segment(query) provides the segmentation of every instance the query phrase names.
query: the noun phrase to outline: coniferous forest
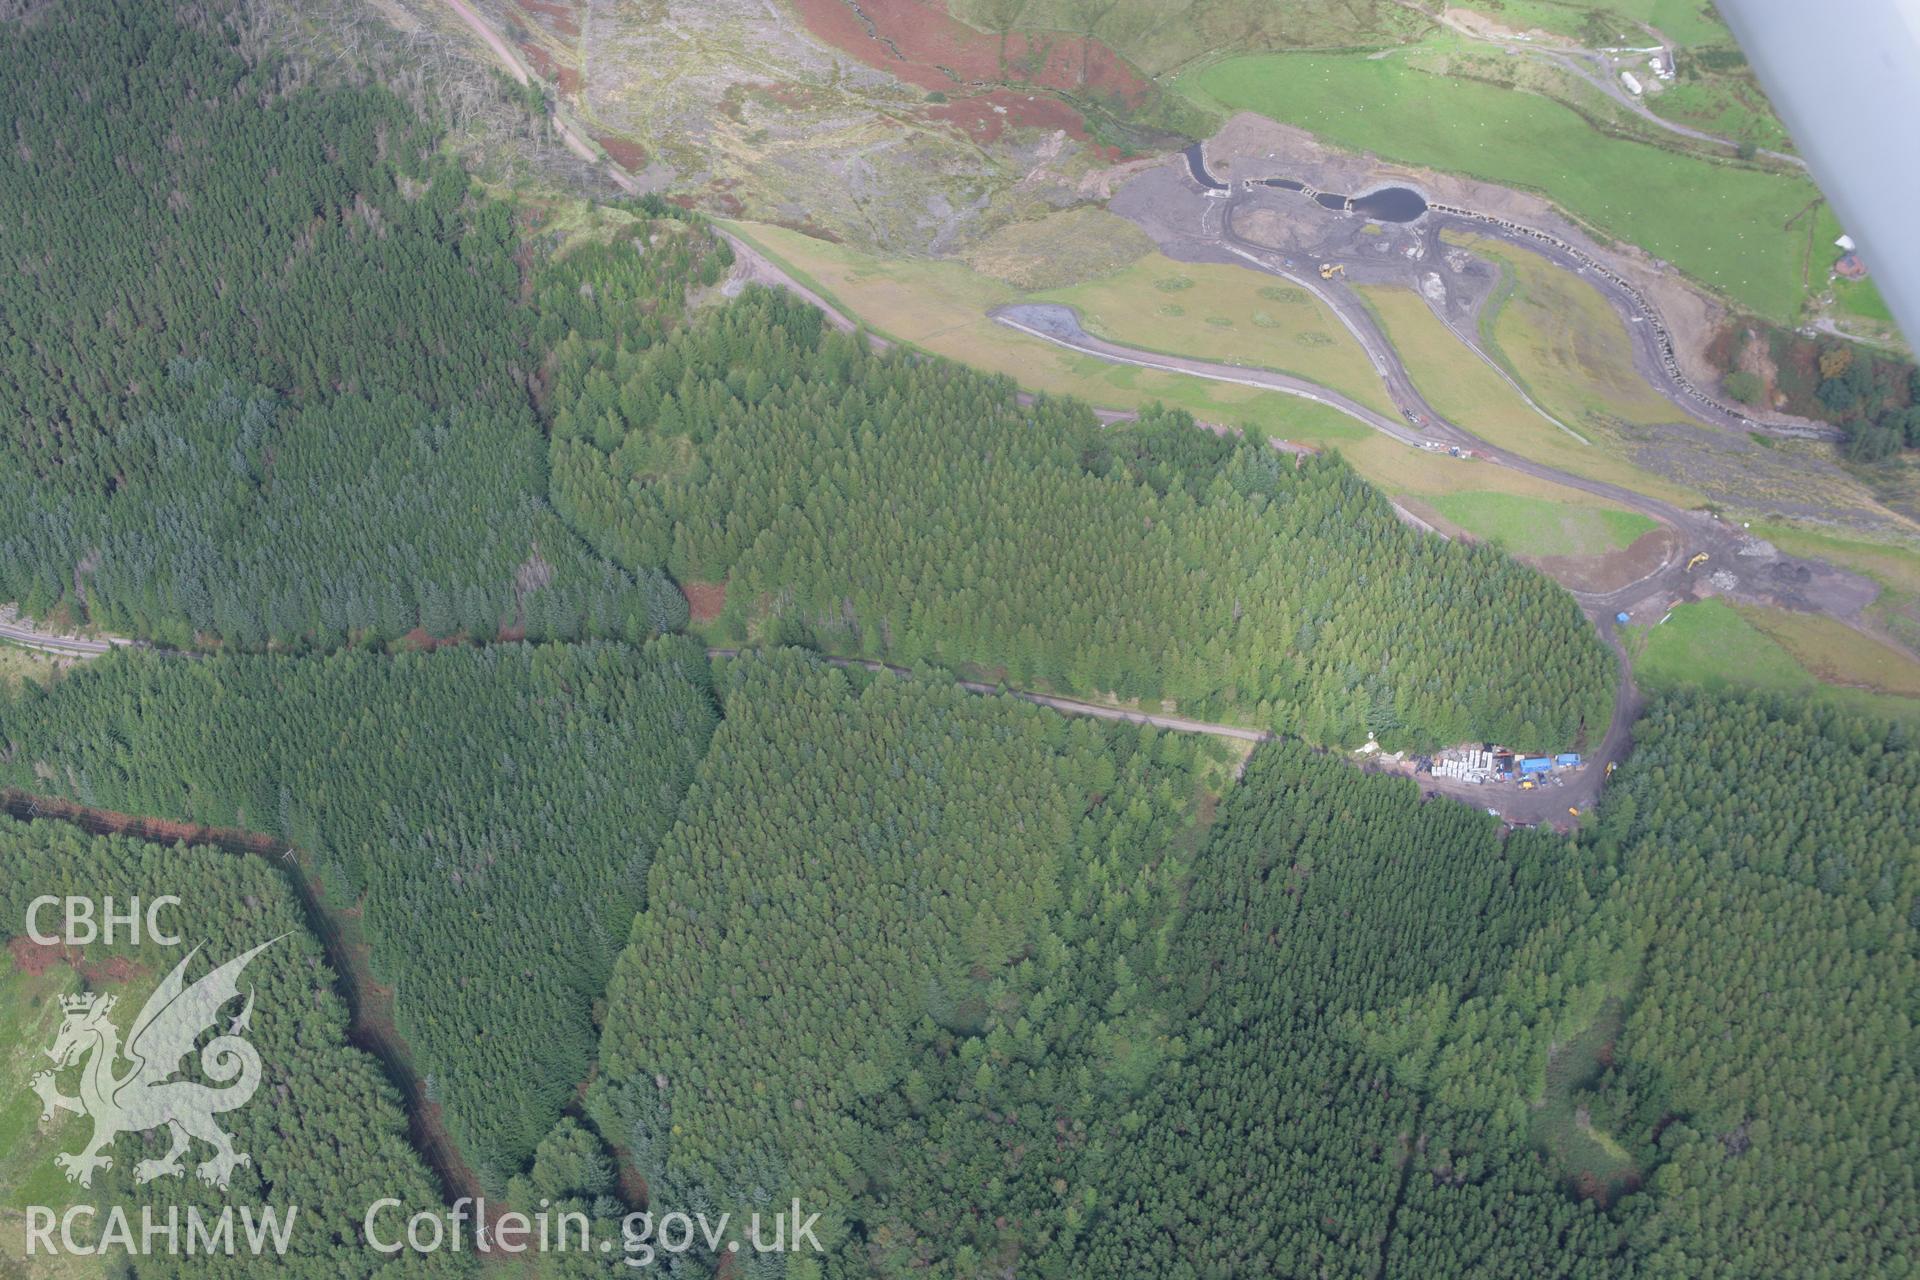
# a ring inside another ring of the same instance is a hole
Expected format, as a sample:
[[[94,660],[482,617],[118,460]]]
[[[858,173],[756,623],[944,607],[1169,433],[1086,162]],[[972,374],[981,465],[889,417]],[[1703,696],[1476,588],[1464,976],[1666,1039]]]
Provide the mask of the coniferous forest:
[[[1319,742],[1429,744],[1477,736],[1559,749],[1605,735],[1616,667],[1570,599],[1547,579],[1486,547],[1453,545],[1407,529],[1382,497],[1337,459],[1296,461],[1260,443],[1212,435],[1178,412],[1152,413],[1128,428],[1104,429],[1084,404],[1045,400],[1022,406],[1010,381],[895,352],[873,357],[860,337],[822,332],[819,312],[782,294],[756,293],[650,344],[647,336],[572,334],[559,346],[551,393],[555,504],[608,555],[630,568],[663,563],[677,580],[728,581],[729,635],[800,641],[835,652],[989,672],[1017,686],[1177,701],[1190,712],[1247,719]]]
[[[591,1014],[639,904],[652,848],[669,828],[716,719],[705,657],[681,638],[661,638],[642,651],[609,644],[457,648],[393,657],[356,652],[309,658],[116,655],[0,711],[8,784],[106,809],[272,834],[300,848],[333,905],[361,910],[377,979],[394,988],[396,1020],[469,1163],[490,1184],[518,1172],[588,1073],[595,1038]]]
[[[279,90],[273,65],[251,66],[218,35],[217,5],[185,23],[168,7],[121,0],[63,0],[59,21],[0,22],[0,104],[14,136],[0,175],[0,210],[13,269],[0,274],[0,380],[7,419],[0,470],[0,594],[37,614],[64,603],[109,628],[177,644],[220,641],[247,649],[406,634],[641,637],[684,620],[684,602],[657,573],[625,574],[593,556],[553,513],[546,499],[544,444],[529,402],[531,317],[521,305],[514,209],[480,194],[408,106],[377,87]]]
[[[746,283],[716,229],[660,196],[601,201],[481,187],[437,112],[345,67],[314,77],[242,46],[234,7],[56,0],[0,25],[11,146],[1,169],[0,603],[149,641],[0,692],[0,788],[101,811],[250,832],[276,852],[222,853],[0,818],[0,1220],[81,1195],[51,1163],[84,1122],[42,1123],[29,1087],[69,994],[93,989],[137,1006],[177,959],[165,946],[40,946],[24,935],[36,896],[178,894],[181,932],[219,958],[279,936],[251,969],[265,1085],[231,1127],[253,1158],[228,1198],[304,1206],[287,1275],[443,1275],[483,1269],[472,1253],[370,1252],[359,1219],[377,1197],[435,1207],[458,1193],[417,1134],[443,1130],[464,1176],[500,1205],[576,1209],[614,1238],[626,1213],[816,1212],[823,1253],[662,1257],[663,1274],[737,1280],[1688,1278],[1914,1276],[1919,1236],[1920,748],[1902,727],[1798,701],[1681,691],[1654,698],[1633,726],[1633,750],[1576,833],[1520,828],[1357,764],[1350,749],[1500,740],[1530,751],[1582,747],[1606,733],[1621,671],[1567,592],[1493,548],[1418,534],[1338,455],[1300,459],[1162,408],[1104,425],[1088,406],[833,327],[794,295]],[[1277,732],[1262,743],[1059,713],[1007,689],[1133,702]],[[124,1136],[93,1197],[128,1204],[221,1203],[191,1178],[135,1184],[160,1135]],[[130,1275],[254,1275],[252,1259],[139,1259]],[[542,1258],[540,1276],[631,1275],[618,1256]],[[396,1052],[375,1055],[350,1011],[390,1010]],[[694,625],[684,592],[725,605]]]
[[[366,1203],[390,1195],[414,1210],[438,1204],[441,1191],[411,1146],[399,1101],[374,1059],[348,1044],[348,1020],[320,945],[311,934],[304,911],[279,870],[253,855],[86,835],[63,822],[0,825],[0,910],[12,964],[0,983],[9,1047],[22,1035],[35,1050],[51,1042],[60,1021],[59,998],[87,989],[115,997],[128,1019],[181,957],[176,950],[151,943],[89,946],[85,965],[71,967],[23,936],[29,900],[43,894],[150,901],[163,894],[181,899],[163,916],[167,927],[200,943],[217,964],[274,938],[243,974],[255,997],[251,1037],[262,1063],[261,1093],[278,1098],[278,1108],[242,1107],[221,1120],[251,1163],[235,1170],[227,1194],[199,1183],[191,1168],[208,1150],[190,1150],[185,1174],[136,1184],[135,1163],[165,1154],[164,1134],[122,1135],[92,1194],[100,1203],[146,1204],[215,1213],[229,1201],[300,1208],[281,1274],[313,1280],[389,1274],[386,1259],[363,1248],[356,1236]],[[79,1150],[85,1122],[73,1119],[48,1134],[35,1132],[40,1100],[7,1098],[8,1147],[0,1162],[10,1178],[60,1179],[48,1163],[54,1150]],[[141,1260],[139,1275],[243,1278],[258,1273],[253,1258],[163,1256]],[[439,1277],[472,1274],[471,1257],[416,1258],[410,1274]],[[20,1242],[16,1234],[6,1244],[10,1264]],[[6,1204],[13,1210],[21,1186],[13,1184]],[[49,913],[40,924],[57,929]]]

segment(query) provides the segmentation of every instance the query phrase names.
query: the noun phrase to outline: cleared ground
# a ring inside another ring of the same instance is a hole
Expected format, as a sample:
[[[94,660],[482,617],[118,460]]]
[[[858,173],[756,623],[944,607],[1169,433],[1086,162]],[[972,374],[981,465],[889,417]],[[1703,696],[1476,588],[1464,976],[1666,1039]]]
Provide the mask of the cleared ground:
[[[947,7],[954,15],[983,30],[996,30],[1000,13],[1008,13],[1018,31],[1055,32],[1069,38],[1089,30],[1148,75],[1157,76],[1218,51],[1252,48],[1349,46],[1359,42],[1383,42],[1411,35],[1426,25],[1423,16],[1388,0],[1288,0],[1284,5],[1265,0],[1041,0],[1009,5],[1003,0],[948,0]]]
[[[1021,289],[1059,288],[1116,272],[1155,250],[1152,241],[1130,222],[1094,205],[1084,205],[1027,221],[1008,223],[958,256],[967,264],[982,274]]]
[[[1899,693],[1920,687],[1920,662],[1883,648],[1835,623],[1818,617],[1735,606],[1716,599],[1677,606],[1664,624],[1628,632],[1636,679],[1648,690],[1694,684],[1710,689],[1751,689],[1810,697],[1852,710],[1920,723],[1920,698]],[[1796,648],[1807,646],[1810,659],[1822,663],[1819,676],[1775,637],[1774,632],[1792,639]],[[1861,677],[1870,673],[1885,684],[1868,685]],[[1822,675],[1848,682],[1830,684]]]
[[[1867,617],[1887,635],[1920,654],[1920,549],[1848,537],[1829,531],[1820,531],[1774,522],[1754,522],[1750,530],[1791,554],[1820,558],[1868,576],[1882,587],[1882,596],[1869,608]]]
[[[44,685],[73,661],[56,655],[37,652],[0,641],[0,689],[16,688],[28,680]]]
[[[1356,290],[1380,321],[1416,386],[1440,413],[1493,444],[1567,472],[1628,487],[1684,507],[1700,504],[1701,494],[1632,466],[1596,444],[1583,444],[1529,406],[1494,370],[1465,349],[1416,292],[1398,287],[1362,287]]]
[[[1036,301],[1060,302],[1076,308],[1088,333],[1152,351],[1255,366],[1311,379],[1391,416],[1396,410],[1363,350],[1328,307],[1304,290],[1233,266],[1179,263],[1155,253],[1115,274],[1035,296]]]
[[[992,322],[987,311],[1022,298],[1020,291],[956,262],[921,259],[884,259],[783,228],[757,224],[728,225],[806,284],[880,335],[1016,379],[1024,389],[1080,397],[1101,408],[1134,410],[1156,402],[1184,408],[1201,421],[1236,426],[1245,424],[1276,438],[1327,444],[1365,440],[1370,431],[1333,410],[1291,397],[1149,370],[1118,366],[1067,351]]]
[[[1575,111],[1551,99],[1418,69],[1403,48],[1380,55],[1279,54],[1231,58],[1182,77],[1178,85],[1201,101],[1225,109],[1249,109],[1309,130],[1334,144],[1541,192],[1599,230],[1632,242],[1761,315],[1786,323],[1796,317],[1807,294],[1808,218],[1798,217],[1821,197],[1806,177],[1747,169],[1602,135]]]
[[[1644,425],[1668,424],[1683,416],[1638,375],[1622,320],[1596,287],[1533,254],[1490,238],[1444,232],[1441,238],[1499,264],[1504,280],[1480,316],[1482,343],[1547,411],[1591,435],[1603,433],[1623,422]]]
[[[53,1132],[41,1133],[41,1102],[30,1086],[32,1076],[49,1065],[43,1052],[52,1043],[61,1019],[58,997],[79,989],[74,971],[65,964],[55,964],[36,976],[20,970],[9,951],[0,948],[0,1091],[0,1187],[0,1209],[21,1210],[28,1204],[59,1206],[72,1201],[73,1191],[51,1157],[59,1145]]]
[[[1425,500],[1462,493],[1507,495],[1570,507],[1593,508],[1592,496],[1488,463],[1426,453],[1389,439],[1329,408],[1286,395],[1190,377],[1111,364],[1031,338],[986,319],[988,309],[1019,299],[1018,291],[956,263],[917,259],[882,259],[785,229],[757,224],[729,224],[731,228],[816,292],[881,335],[1014,378],[1025,389],[1081,397],[1097,407],[1130,411],[1157,402],[1186,409],[1202,422],[1248,427],[1274,438],[1337,448],[1365,476],[1389,494]],[[1263,289],[1285,283],[1241,272]],[[1459,346],[1442,328],[1439,337],[1452,346],[1451,360],[1460,361]],[[1199,267],[1179,263],[1178,271],[1191,278]]]
[[[1513,554],[1527,557],[1596,556],[1623,549],[1658,526],[1649,517],[1617,508],[1575,505],[1509,494],[1466,492],[1429,498],[1431,506],[1448,521],[1502,547]]]

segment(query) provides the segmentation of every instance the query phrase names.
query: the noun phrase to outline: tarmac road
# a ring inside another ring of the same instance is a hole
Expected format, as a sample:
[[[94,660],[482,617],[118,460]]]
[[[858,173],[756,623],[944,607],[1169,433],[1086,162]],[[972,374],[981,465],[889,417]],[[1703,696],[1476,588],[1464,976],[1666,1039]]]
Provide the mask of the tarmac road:
[[[50,632],[37,628],[15,616],[0,616],[0,640],[43,652],[83,658],[102,655],[117,647],[134,646],[137,642],[121,638],[96,639]]]
[[[1558,785],[1526,792],[1511,784],[1477,786],[1422,777],[1423,790],[1496,810],[1510,823],[1569,826],[1571,808],[1588,809],[1603,788],[1607,766],[1624,760],[1631,746],[1631,731],[1643,704],[1614,615],[1622,611],[1643,619],[1695,594],[1696,574],[1733,571],[1736,585],[1723,593],[1773,607],[1830,613],[1848,621],[1877,596],[1876,584],[1823,563],[1779,555],[1753,557],[1748,536],[1708,513],[1684,510],[1626,488],[1566,472],[1495,447],[1439,414],[1419,393],[1393,347],[1349,290],[1317,287],[1287,270],[1279,255],[1256,248],[1239,255],[1255,267],[1308,289],[1330,303],[1365,349],[1397,405],[1420,418],[1419,426],[1383,415],[1317,383],[1277,372],[1143,351],[1088,335],[1071,308],[1056,304],[1015,304],[990,313],[998,323],[1109,362],[1180,373],[1282,392],[1321,402],[1413,448],[1431,441],[1472,451],[1476,458],[1586,493],[1646,516],[1673,532],[1672,553],[1655,571],[1605,593],[1568,588],[1621,664],[1611,723],[1602,742],[1586,744],[1585,766]],[[1449,465],[1451,458],[1436,451],[1435,465]],[[1689,567],[1702,552],[1709,558],[1702,566]]]
[[[1599,50],[1508,40],[1482,33],[1443,12],[1437,17],[1416,5],[1400,0],[1406,6],[1472,40],[1501,48],[1514,55],[1537,58],[1580,78],[1629,111],[1664,131],[1736,152],[1741,144],[1736,140],[1706,132],[1666,118],[1653,111],[1644,98],[1633,95],[1623,85],[1613,64]],[[1806,170],[1807,165],[1801,156],[1760,148],[1755,155]],[[1673,55],[1674,44],[1650,25],[1638,24]],[[1649,71],[1633,68],[1642,79],[1650,79]]]
[[[1686,378],[1670,349],[1672,340],[1660,315],[1622,278],[1550,234],[1501,219],[1444,206],[1431,208],[1418,222],[1423,248],[1420,264],[1439,264],[1449,249],[1440,234],[1452,229],[1500,241],[1545,258],[1549,263],[1584,279],[1602,294],[1620,317],[1631,344],[1636,371],[1680,410],[1713,429],[1764,432],[1783,436],[1840,439],[1844,434],[1831,427],[1807,427],[1765,421],[1717,401]],[[1324,281],[1306,267],[1290,268],[1287,254],[1243,238],[1235,228],[1235,213],[1250,206],[1284,210],[1288,201],[1301,201],[1311,217],[1325,220],[1327,242],[1315,245],[1314,261],[1333,259],[1369,282],[1409,283],[1406,277],[1419,271],[1399,259],[1371,260],[1358,254],[1352,242],[1365,219],[1326,210],[1299,195],[1261,187],[1251,191],[1242,182],[1225,199],[1207,198],[1200,215],[1200,234],[1184,237],[1188,251],[1214,249],[1267,273],[1280,276],[1322,298],[1363,345],[1381,375],[1400,395],[1418,398],[1383,332],[1350,288],[1346,274]],[[1477,339],[1441,311],[1441,317],[1459,339],[1532,405],[1531,397],[1479,348]],[[1534,404],[1535,409],[1572,434],[1578,434]]]

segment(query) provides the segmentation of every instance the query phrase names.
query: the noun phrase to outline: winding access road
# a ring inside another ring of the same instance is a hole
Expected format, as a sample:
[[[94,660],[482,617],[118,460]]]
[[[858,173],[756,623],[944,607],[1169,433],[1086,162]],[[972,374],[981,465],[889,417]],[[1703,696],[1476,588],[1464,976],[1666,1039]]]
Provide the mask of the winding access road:
[[[1470,40],[1500,48],[1513,55],[1533,58],[1555,67],[1589,84],[1620,106],[1660,130],[1697,142],[1718,146],[1737,153],[1741,142],[1673,121],[1654,111],[1643,97],[1631,94],[1619,79],[1616,69],[1602,50],[1505,39],[1476,30],[1445,12],[1436,17],[1408,0],[1401,0],[1403,6],[1443,25]],[[1752,154],[1806,171],[1805,159],[1797,155],[1768,149],[1758,149]],[[1643,23],[1641,28],[1660,43],[1669,58],[1674,57],[1674,43],[1657,30]]]
[[[1436,464],[1451,465],[1447,450],[1471,451],[1474,458],[1587,494],[1646,516],[1670,533],[1665,558],[1655,569],[1627,584],[1600,592],[1566,584],[1621,665],[1611,724],[1603,742],[1588,745],[1586,767],[1559,786],[1532,792],[1423,781],[1429,789],[1485,806],[1490,799],[1510,821],[1565,823],[1568,808],[1584,808],[1599,794],[1607,766],[1625,758],[1642,701],[1614,615],[1665,611],[1671,602],[1694,594],[1694,572],[1736,571],[1739,598],[1793,610],[1829,612],[1848,621],[1878,593],[1872,583],[1822,563],[1775,555],[1760,564],[1747,557],[1748,537],[1706,512],[1689,511],[1622,486],[1566,472],[1490,444],[1437,410],[1423,395],[1377,319],[1344,282],[1307,278],[1281,252],[1246,240],[1233,229],[1233,211],[1248,195],[1245,185],[1224,183],[1209,172],[1198,144],[1185,152],[1187,172],[1206,197],[1193,246],[1224,255],[1244,267],[1285,280],[1322,300],[1364,350],[1402,417],[1383,414],[1333,389],[1291,374],[1137,349],[1088,334],[1071,308],[1055,304],[1014,304],[989,313],[1002,325],[1107,362],[1182,374],[1288,394],[1321,403],[1407,446],[1436,451]],[[1628,296],[1619,305],[1642,371],[1674,399],[1691,414],[1711,422],[1720,406],[1699,398],[1680,380],[1661,346],[1658,321],[1636,323]],[[1549,240],[1538,243],[1517,231],[1505,235],[1563,268],[1596,277]],[[1470,218],[1449,210],[1425,214],[1429,244],[1436,244],[1442,226],[1471,226]],[[1479,359],[1487,356],[1450,325]],[[1696,558],[1704,553],[1711,568],[1698,570]]]

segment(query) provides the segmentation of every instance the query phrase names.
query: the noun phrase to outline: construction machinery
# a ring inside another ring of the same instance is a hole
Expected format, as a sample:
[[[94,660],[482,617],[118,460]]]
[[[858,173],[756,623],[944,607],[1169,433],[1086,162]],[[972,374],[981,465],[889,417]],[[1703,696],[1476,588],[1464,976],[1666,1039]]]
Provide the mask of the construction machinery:
[[[1694,555],[1688,562],[1686,566],[1686,571],[1691,572],[1701,564],[1707,562],[1710,558],[1708,553],[1701,552]]]
[[[1531,790],[1535,789],[1536,784],[1532,778],[1523,779],[1520,785],[1522,790]]]
[[[1569,807],[1568,811],[1570,815],[1576,817],[1580,816],[1580,809],[1577,807]]]
[[[1345,276],[1345,269],[1343,264],[1335,263],[1322,263],[1319,267],[1320,276],[1326,280],[1331,280],[1337,276]]]

